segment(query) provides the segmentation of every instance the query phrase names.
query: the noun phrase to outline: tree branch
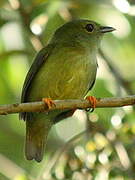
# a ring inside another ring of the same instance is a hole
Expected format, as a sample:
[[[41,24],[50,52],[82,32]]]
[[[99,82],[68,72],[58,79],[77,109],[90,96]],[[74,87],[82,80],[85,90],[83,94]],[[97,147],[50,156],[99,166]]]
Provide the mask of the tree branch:
[[[72,100],[54,100],[54,103],[50,109],[48,109],[48,105],[41,101],[39,102],[24,103],[18,104],[20,103],[15,104],[3,105],[0,106],[0,115],[5,115],[14,113],[27,112],[49,112],[47,111],[62,109],[60,110],[69,109],[78,109],[76,108],[82,109],[91,108],[92,106],[88,100],[83,100],[76,99]],[[96,108],[100,108],[115,107],[119,107],[131,105],[135,105],[135,95],[131,95],[133,96],[124,97],[110,98],[97,98],[97,101]]]
[[[104,52],[100,49],[99,48],[99,52],[100,56],[104,59],[102,60],[106,60],[105,61],[108,66],[110,70],[111,71],[118,82],[124,89],[127,93],[128,94],[134,94],[131,87],[131,83],[123,78],[123,77],[118,69],[114,64],[112,60],[111,61],[110,57],[107,57]]]
[[[26,50],[12,50],[10,51],[6,51],[0,54],[0,60],[4,59],[5,57],[9,57],[13,55],[18,55],[22,54],[27,55],[31,53]]]

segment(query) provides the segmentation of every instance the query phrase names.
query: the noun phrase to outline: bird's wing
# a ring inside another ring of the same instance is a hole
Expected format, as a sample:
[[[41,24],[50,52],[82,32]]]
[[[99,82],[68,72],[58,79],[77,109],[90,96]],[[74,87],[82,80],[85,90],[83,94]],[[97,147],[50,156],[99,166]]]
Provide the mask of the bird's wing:
[[[52,50],[54,47],[54,46],[50,44],[41,50],[40,51],[37,55],[27,75],[23,86],[21,99],[21,103],[27,102],[27,94],[29,90],[31,84],[34,77],[39,70],[43,63],[45,63],[45,62],[50,54]],[[26,113],[20,113],[20,117],[21,119],[25,119]]]
[[[91,90],[95,83],[96,77],[95,77],[90,87],[89,88],[88,92]]]
[[[95,83],[96,79],[96,73],[95,76],[93,80],[93,81],[89,87],[89,88],[86,94],[91,90]],[[97,69],[98,67],[98,63],[96,63],[97,65]]]

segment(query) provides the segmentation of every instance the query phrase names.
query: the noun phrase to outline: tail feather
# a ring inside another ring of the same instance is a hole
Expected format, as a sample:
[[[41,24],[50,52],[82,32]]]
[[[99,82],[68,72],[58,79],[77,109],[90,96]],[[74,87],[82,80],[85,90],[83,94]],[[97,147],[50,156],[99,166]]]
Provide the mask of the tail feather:
[[[26,138],[25,153],[27,160],[31,160],[35,159],[38,163],[39,162],[43,159],[44,151],[45,146],[47,141],[47,137],[50,129],[52,125],[53,124],[49,121],[48,123],[47,119],[33,119],[31,120],[27,120],[26,123]]]
[[[46,140],[45,139],[44,134],[42,134],[42,137],[40,134],[40,138],[37,139],[37,136],[36,138],[37,134],[36,136],[32,134],[30,128],[28,128],[26,134],[26,143],[25,150],[26,158],[29,160],[35,159],[38,163],[39,162],[43,159],[44,148]]]

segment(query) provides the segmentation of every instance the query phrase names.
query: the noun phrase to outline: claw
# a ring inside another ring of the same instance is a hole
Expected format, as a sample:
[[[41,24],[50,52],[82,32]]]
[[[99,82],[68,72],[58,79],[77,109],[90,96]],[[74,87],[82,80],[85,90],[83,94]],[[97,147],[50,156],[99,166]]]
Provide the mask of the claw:
[[[90,103],[92,108],[91,112],[93,112],[95,108],[97,103],[97,99],[93,96],[87,96],[86,98]]]
[[[52,106],[55,105],[55,104],[51,98],[43,98],[42,101],[47,105],[50,110]]]

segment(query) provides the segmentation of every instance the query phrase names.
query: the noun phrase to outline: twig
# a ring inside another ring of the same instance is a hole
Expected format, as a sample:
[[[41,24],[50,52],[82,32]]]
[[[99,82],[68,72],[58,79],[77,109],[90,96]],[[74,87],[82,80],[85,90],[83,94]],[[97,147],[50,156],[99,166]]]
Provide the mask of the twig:
[[[20,14],[21,18],[21,20],[23,27],[26,31],[29,36],[27,37],[29,37],[29,41],[32,46],[32,47],[35,51],[36,52],[40,50],[42,47],[43,49],[43,44],[39,36],[37,36],[34,34],[32,32],[30,28],[31,18],[30,20],[30,15],[32,11],[32,8],[28,7],[30,8],[27,9],[24,7],[22,2],[20,0],[19,4],[20,3],[18,10]]]
[[[6,51],[0,54],[0,60],[2,60],[6,57],[8,57],[14,55],[18,55],[22,54],[26,55],[31,54],[26,50],[12,50],[10,51]]]
[[[22,179],[26,179],[26,178],[29,180],[34,180],[34,178],[29,175],[28,174],[28,178],[27,175],[27,174],[24,169],[23,169],[16,164],[12,161],[6,157],[1,154],[0,155],[0,163],[1,161],[0,169],[0,173],[2,174],[9,179],[16,179],[17,177],[19,178],[20,176],[20,180],[22,177]]]
[[[99,52],[100,56],[104,59],[102,60],[106,60],[105,61],[108,66],[110,70],[113,74],[113,75],[121,86],[122,86],[127,93],[128,94],[133,94],[133,91],[132,91],[130,82],[124,79],[121,74],[117,67],[113,64],[112,60],[104,54],[104,52],[100,49],[99,48]]]
[[[73,145],[74,145],[75,142],[81,138],[81,136],[82,136],[86,133],[87,129],[85,129],[85,130],[76,135],[75,135],[70,139],[57,151],[53,157],[54,158],[51,158],[49,162],[45,168],[43,168],[43,171],[42,171],[37,179],[39,180],[44,179],[45,176],[46,178],[49,173],[50,175],[51,170],[55,167],[60,158],[63,154],[64,152],[68,151],[69,148]]]
[[[47,111],[62,109],[60,110],[69,109],[78,109],[76,108],[82,109],[91,108],[92,106],[88,100],[85,100],[74,99],[70,100],[55,100],[53,101],[54,103],[50,109],[48,109],[48,107],[44,102],[40,101],[41,102],[36,102],[16,104],[1,105],[0,108],[0,115],[5,115],[14,113],[25,112],[49,112]],[[131,95],[133,96],[124,97],[120,97],[114,98],[115,97],[109,98],[97,98],[96,108],[119,107],[131,105],[135,105],[135,95]]]

